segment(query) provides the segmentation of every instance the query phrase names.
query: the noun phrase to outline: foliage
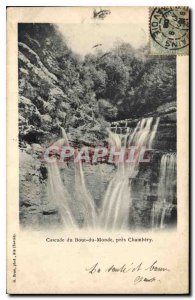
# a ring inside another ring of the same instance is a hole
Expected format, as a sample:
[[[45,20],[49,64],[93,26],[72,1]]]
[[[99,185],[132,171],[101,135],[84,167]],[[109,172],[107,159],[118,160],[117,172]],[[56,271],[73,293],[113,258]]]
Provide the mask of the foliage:
[[[71,128],[74,131],[80,127],[85,128],[86,132],[92,128],[96,128],[105,121],[111,121],[124,118],[141,117],[146,113],[156,109],[161,105],[170,101],[175,101],[176,97],[176,61],[174,57],[156,57],[147,56],[147,47],[143,47],[136,51],[129,44],[118,41],[114,45],[110,51],[105,53],[99,50],[94,54],[89,54],[85,56],[83,60],[69,48],[65,39],[53,24],[18,24],[19,60],[19,94],[29,99],[36,108],[38,117],[34,118],[27,110],[21,110],[21,119],[26,121],[20,125],[24,126],[23,131],[31,132],[29,128],[33,128],[35,132],[39,130],[42,139],[41,123],[43,131],[52,132],[58,125]],[[35,135],[30,137],[30,141],[37,142]],[[21,136],[22,139],[28,139],[28,136]],[[29,126],[27,131],[25,126]]]

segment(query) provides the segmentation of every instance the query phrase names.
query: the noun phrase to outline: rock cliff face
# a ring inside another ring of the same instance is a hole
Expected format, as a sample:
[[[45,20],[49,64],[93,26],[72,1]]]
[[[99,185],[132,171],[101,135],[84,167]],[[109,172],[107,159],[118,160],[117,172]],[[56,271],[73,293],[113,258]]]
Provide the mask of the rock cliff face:
[[[62,46],[62,39],[54,28],[48,24],[48,33],[44,26],[28,24],[23,25],[19,24],[18,60],[19,84],[19,124],[20,140],[21,146],[25,147],[30,144],[35,143],[47,145],[60,136],[60,126],[66,128],[71,134],[71,139],[82,141],[93,142],[104,137],[104,132],[107,122],[98,116],[98,106],[94,92],[90,90],[89,82],[81,78],[83,74],[79,66],[79,62],[65,45]],[[66,58],[62,67],[62,60]],[[63,51],[63,59],[61,56]],[[58,49],[62,47],[61,51]]]
[[[32,227],[36,229],[54,227],[59,228],[61,221],[57,208],[48,202],[47,180],[48,176],[46,164],[40,160],[43,147],[47,147],[54,141],[58,140],[61,136],[60,126],[67,130],[69,141],[77,145],[95,145],[106,141],[107,136],[106,127],[110,126],[110,115],[120,109],[120,103],[115,104],[106,102],[107,110],[104,117],[95,85],[95,80],[91,80],[92,75],[89,71],[89,66],[85,66],[81,61],[67,46],[59,32],[51,25],[44,26],[40,24],[19,24],[18,52],[19,96],[19,129],[20,151],[20,222],[25,227]],[[140,109],[143,98],[134,87],[134,91],[139,97],[137,107],[134,97],[132,109],[135,117],[129,122],[129,126],[133,128],[139,119],[152,116],[161,118],[160,120],[151,155],[150,163],[140,163],[139,173],[132,183],[132,195],[133,201],[129,216],[129,227],[134,229],[139,228],[146,229],[151,227],[151,211],[153,203],[157,200],[157,193],[160,168],[160,161],[163,153],[176,152],[176,100],[173,93],[166,99],[154,105],[150,104],[148,109]],[[109,182],[115,174],[115,166],[107,163],[92,165],[84,164],[84,169],[86,184],[96,203],[98,211]],[[75,178],[74,165],[70,163],[61,172],[64,184],[74,200],[74,187]],[[120,124],[120,116],[115,114],[115,121]],[[104,83],[100,77],[98,88]],[[82,215],[77,217],[82,226]],[[98,70],[98,76],[103,70]],[[172,221],[175,222],[175,216]]]

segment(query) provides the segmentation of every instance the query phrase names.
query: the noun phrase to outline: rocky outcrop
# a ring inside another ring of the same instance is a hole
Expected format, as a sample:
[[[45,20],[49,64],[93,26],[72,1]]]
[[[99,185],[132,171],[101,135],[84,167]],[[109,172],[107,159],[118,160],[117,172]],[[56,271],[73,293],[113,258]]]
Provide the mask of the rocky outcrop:
[[[82,91],[85,97],[90,97],[90,105],[84,102],[80,95],[82,87],[80,81],[76,82],[71,86],[65,84],[64,76],[70,76],[71,68],[76,72],[78,61],[75,66],[71,61],[72,57],[70,53],[68,60],[70,63],[69,69],[63,69],[60,67],[61,61],[54,56],[48,44],[52,42],[52,38],[46,38],[42,40],[42,45],[40,45],[38,40],[33,39],[26,33],[26,38],[19,36],[18,50],[19,80],[19,131],[20,145],[24,147],[28,144],[36,143],[48,145],[53,141],[60,136],[60,125],[68,130],[70,135],[70,139],[75,140],[82,140],[89,143],[104,138],[106,121],[102,119],[98,119],[98,105],[94,93]]]

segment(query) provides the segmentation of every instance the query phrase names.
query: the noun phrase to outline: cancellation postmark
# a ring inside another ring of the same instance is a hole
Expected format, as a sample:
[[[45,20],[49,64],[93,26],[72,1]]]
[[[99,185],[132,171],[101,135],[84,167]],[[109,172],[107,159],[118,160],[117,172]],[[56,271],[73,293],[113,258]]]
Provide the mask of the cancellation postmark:
[[[157,7],[155,8],[150,8],[150,17],[149,21],[150,37],[150,54],[160,54],[173,55],[177,55],[181,54],[186,55],[189,53],[189,7]]]

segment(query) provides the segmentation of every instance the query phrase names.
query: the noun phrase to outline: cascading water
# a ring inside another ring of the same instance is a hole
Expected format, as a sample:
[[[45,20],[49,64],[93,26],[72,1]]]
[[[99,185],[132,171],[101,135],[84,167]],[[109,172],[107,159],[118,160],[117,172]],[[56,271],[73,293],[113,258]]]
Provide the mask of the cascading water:
[[[65,187],[61,178],[59,167],[57,161],[54,159],[48,163],[48,197],[49,203],[53,203],[53,204],[57,205],[60,214],[65,226],[74,226],[77,224],[77,220],[74,218],[70,208],[70,204],[72,200],[71,197]],[[75,166],[75,188],[76,202],[77,200],[79,211],[81,207],[84,218],[84,222],[83,226],[88,227],[94,227],[97,222],[97,218],[96,213],[95,204],[86,186],[83,170],[81,159]],[[56,146],[61,147],[69,144],[69,143],[65,129],[61,127],[61,130],[63,138],[62,138],[55,142],[52,146]],[[66,178],[63,179],[66,180]]]
[[[166,227],[166,219],[169,219],[171,215],[172,210],[174,206],[175,196],[175,192],[176,170],[176,157],[175,153],[170,153],[168,154],[164,154],[161,159],[160,168],[159,180],[158,189],[158,197],[157,202],[153,204],[152,215],[152,228],[162,228]]]
[[[82,211],[83,219],[83,227],[99,227],[107,229],[119,229],[128,227],[129,210],[130,210],[132,200],[131,193],[131,184],[132,178],[135,178],[139,170],[139,150],[144,146],[147,148],[151,148],[157,129],[159,122],[159,117],[153,123],[153,118],[147,118],[138,122],[136,127],[133,131],[125,127],[126,133],[124,133],[124,128],[120,127],[120,134],[116,133],[118,127],[114,133],[109,130],[109,146],[115,146],[115,151],[120,151],[122,150],[125,155],[127,147],[134,147],[138,150],[135,151],[133,161],[125,162],[125,156],[121,161],[120,159],[115,162],[117,170],[113,178],[109,184],[104,197],[99,215],[97,215],[95,203],[86,186],[83,169],[82,162],[80,159],[75,165],[75,199],[78,205],[77,209]],[[63,221],[66,226],[74,226],[78,223],[70,208],[71,198],[62,181],[61,178],[59,167],[56,161],[48,162],[48,196],[49,202],[57,205]],[[65,130],[61,128],[63,137],[53,144],[55,146],[61,146],[69,144]]]
[[[65,144],[67,144],[68,146],[69,143],[67,135],[65,129],[62,127],[60,127],[62,134],[62,136],[64,140]]]
[[[80,160],[75,167],[75,186],[76,198],[81,208],[83,216],[84,216],[84,222],[83,226],[88,227],[95,227],[97,223],[97,217],[95,204],[93,199],[86,186],[83,169],[82,163]]]
[[[68,227],[72,227],[76,225],[75,221],[70,208],[70,204],[71,198],[63,183],[61,178],[60,171],[57,161],[57,160],[54,156],[48,163],[48,200],[50,204],[54,204],[58,207],[58,211],[65,226]],[[61,129],[63,138],[62,138],[55,142],[52,146],[56,146],[61,147],[68,144],[68,139],[65,131],[62,127]]]
[[[129,210],[131,206],[132,199],[131,198],[131,179],[137,175],[138,171],[139,163],[139,159],[138,155],[135,155],[134,161],[126,163],[123,159],[122,162],[117,162],[117,169],[116,173],[114,177],[109,184],[103,200],[99,222],[100,227],[112,229],[119,229],[123,227],[127,227],[128,225]],[[154,125],[152,127],[153,118],[142,119],[142,120],[138,122],[136,127],[132,133],[122,134],[118,134],[109,132],[109,144],[116,146],[117,150],[131,146],[133,146],[139,149],[144,146],[151,147],[156,133],[159,122],[159,118],[157,118]],[[130,177],[130,183],[128,182]]]
[[[82,161],[80,160],[75,166],[75,187],[76,199],[77,201],[83,209],[84,221],[84,222],[83,226],[88,227],[95,227],[97,222],[97,220],[96,209],[94,201],[91,195],[86,186],[84,174]],[[64,128],[61,127],[62,133],[63,138],[65,139],[67,144],[68,144],[68,140],[67,135],[64,129]]]
[[[72,215],[72,213],[69,206],[70,200],[70,196],[66,189],[65,188],[61,179],[60,172],[58,165],[56,161],[52,161],[48,163],[48,199],[49,203],[56,205],[58,208],[59,213],[63,222],[66,227],[74,227],[75,225],[74,219]]]
[[[104,198],[99,219],[99,223],[100,227],[106,228],[119,229],[127,226],[130,196],[129,182],[125,165],[123,160],[122,162],[117,162],[117,171],[115,175],[109,184]],[[120,151],[122,147],[126,148],[128,134],[123,135],[119,135],[111,132],[109,132],[109,144],[115,146]]]
[[[156,121],[153,128],[149,141],[149,145],[148,143],[149,148],[152,148],[153,141],[156,135],[156,134],[160,120],[160,117],[157,117]]]

